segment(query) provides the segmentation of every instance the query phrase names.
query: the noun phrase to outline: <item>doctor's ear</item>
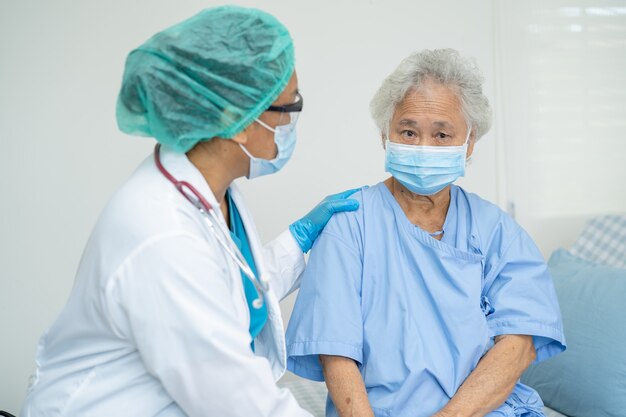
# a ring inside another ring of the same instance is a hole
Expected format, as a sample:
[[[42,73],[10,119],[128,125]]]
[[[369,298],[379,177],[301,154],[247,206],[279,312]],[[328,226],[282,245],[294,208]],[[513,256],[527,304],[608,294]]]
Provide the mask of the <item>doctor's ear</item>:
[[[241,132],[235,136],[231,139],[234,142],[238,144],[245,145],[248,141],[248,127]]]

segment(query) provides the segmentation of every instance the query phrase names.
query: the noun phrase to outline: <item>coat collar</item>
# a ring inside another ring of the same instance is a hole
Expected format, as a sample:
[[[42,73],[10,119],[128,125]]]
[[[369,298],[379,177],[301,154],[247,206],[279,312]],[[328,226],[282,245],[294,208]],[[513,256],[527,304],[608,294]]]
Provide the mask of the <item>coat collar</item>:
[[[268,323],[257,338],[257,351],[269,360],[275,379],[280,378],[284,372],[286,364],[286,355],[283,328],[278,301],[271,287],[269,291],[264,295],[268,308]],[[219,207],[217,200],[201,172],[192,164],[184,153],[178,153],[166,146],[162,146],[160,154],[163,166],[179,181],[188,181],[213,207]],[[263,254],[263,248],[259,239],[257,231],[252,218],[246,207],[239,189],[234,183],[228,188],[232,198],[239,212],[246,231],[259,276],[268,279]],[[223,226],[228,231],[226,223],[221,210],[217,209],[215,211]],[[243,286],[241,290],[243,295]]]
[[[217,200],[201,172],[192,164],[185,153],[180,153],[165,145],[161,145],[160,156],[161,163],[170,174],[178,181],[185,181],[192,185],[208,202],[214,209],[216,214],[222,223],[222,225],[228,229],[224,218]]]
[[[175,151],[170,147],[162,144],[160,154],[161,164],[168,170],[173,177],[180,181],[185,181],[191,184],[213,207],[225,230],[229,228],[219,207],[219,203],[202,174],[191,162],[185,153],[179,153]],[[262,254],[262,246],[258,238],[258,233],[251,216],[245,207],[241,193],[235,183],[232,183],[228,190],[234,203],[236,205],[247,233],[255,263],[258,271],[262,279],[266,280],[265,275],[266,271]]]

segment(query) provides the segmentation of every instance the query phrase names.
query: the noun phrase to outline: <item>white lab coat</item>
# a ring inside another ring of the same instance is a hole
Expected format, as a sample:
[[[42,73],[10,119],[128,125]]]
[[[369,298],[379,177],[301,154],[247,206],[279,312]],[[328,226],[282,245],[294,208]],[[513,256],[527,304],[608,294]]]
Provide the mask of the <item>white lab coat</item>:
[[[211,416],[309,416],[297,403],[288,390],[278,388],[275,383],[284,373],[286,361],[283,327],[278,302],[299,284],[299,277],[304,267],[303,254],[288,230],[264,248],[260,244],[255,227],[235,185],[229,188],[248,234],[257,270],[270,280],[270,289],[265,298],[268,308],[268,322],[255,340],[256,354],[250,349],[249,316],[240,271],[206,226],[199,212],[161,175],[151,156],[143,163],[106,206],[86,246],[69,300],[58,319],[41,339],[37,355],[37,366],[21,415],[25,417],[54,416],[204,417]],[[177,179],[189,181],[214,207],[220,207],[203,177],[185,156],[162,147],[161,162]],[[222,225],[226,228],[221,212],[217,209]]]

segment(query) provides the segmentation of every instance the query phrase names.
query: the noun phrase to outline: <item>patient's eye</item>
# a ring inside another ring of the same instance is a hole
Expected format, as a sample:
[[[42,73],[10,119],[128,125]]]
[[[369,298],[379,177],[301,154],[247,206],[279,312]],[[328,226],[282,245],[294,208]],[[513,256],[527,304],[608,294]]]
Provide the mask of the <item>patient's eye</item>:
[[[437,143],[441,145],[447,145],[452,142],[452,136],[444,132],[440,132],[442,131],[436,133],[434,138]]]
[[[417,134],[414,131],[410,130],[403,130],[401,133],[402,137],[411,140],[417,138]]]

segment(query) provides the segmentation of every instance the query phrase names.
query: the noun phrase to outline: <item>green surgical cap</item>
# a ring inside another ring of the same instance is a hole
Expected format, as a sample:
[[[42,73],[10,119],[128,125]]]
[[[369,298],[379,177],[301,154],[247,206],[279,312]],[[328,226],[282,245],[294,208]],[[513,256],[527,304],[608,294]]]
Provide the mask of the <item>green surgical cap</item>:
[[[179,152],[187,152],[199,142],[216,137],[231,138],[242,131],[266,110],[285,88],[294,70],[294,54],[292,40],[286,28],[274,17],[260,10],[230,6],[204,10],[193,17],[158,33],[128,55],[121,90],[118,97],[116,115],[119,129],[132,135],[149,136]]]

